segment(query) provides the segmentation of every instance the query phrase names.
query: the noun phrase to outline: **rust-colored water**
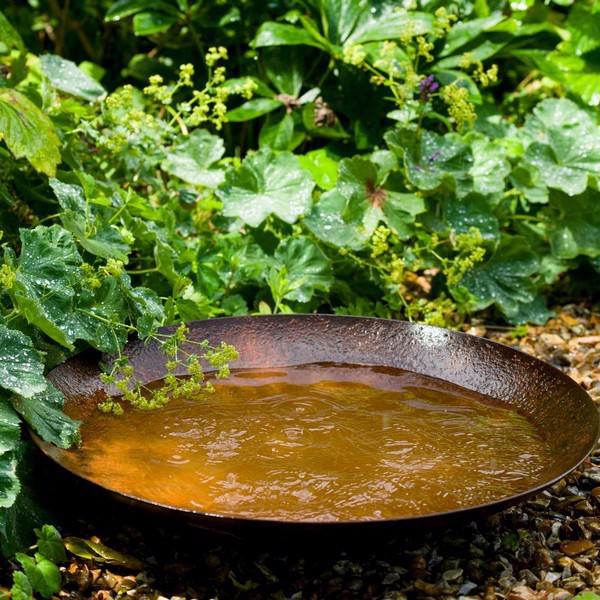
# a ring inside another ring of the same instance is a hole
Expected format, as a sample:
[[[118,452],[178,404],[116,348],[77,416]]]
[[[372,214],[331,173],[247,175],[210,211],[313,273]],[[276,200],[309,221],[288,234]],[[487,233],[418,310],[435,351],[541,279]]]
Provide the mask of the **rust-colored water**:
[[[199,398],[174,401],[155,413],[130,410],[120,417],[98,413],[83,426],[83,447],[67,454],[70,467],[113,490],[171,506],[245,517],[291,520],[370,520],[438,512],[497,500],[529,488],[551,457],[546,444],[530,422],[522,415],[451,384],[404,371],[329,365],[311,365],[270,371],[235,371],[229,380],[216,383],[216,393]]]

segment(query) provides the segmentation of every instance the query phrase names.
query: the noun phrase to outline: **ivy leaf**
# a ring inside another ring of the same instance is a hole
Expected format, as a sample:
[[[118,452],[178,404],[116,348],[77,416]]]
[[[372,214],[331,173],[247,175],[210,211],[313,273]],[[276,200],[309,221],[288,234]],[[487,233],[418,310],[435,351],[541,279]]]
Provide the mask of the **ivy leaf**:
[[[75,236],[83,248],[92,254],[106,259],[111,258],[127,262],[130,248],[124,241],[119,232],[108,225],[98,227],[98,222],[85,199],[83,187],[77,185],[64,183],[56,179],[51,179],[49,183],[62,209],[60,217],[65,228]]]
[[[92,102],[98,101],[106,95],[106,91],[103,86],[84,72],[73,62],[56,55],[44,55],[40,57],[41,68],[43,72],[49,80],[53,87],[60,91],[83,99]]]
[[[0,324],[0,387],[25,396],[30,397],[46,389],[46,381],[44,375],[44,363],[41,355],[33,346],[31,339],[18,330],[12,329]]]
[[[64,562],[67,559],[63,541],[61,536],[57,529],[54,526],[45,524],[41,529],[35,529],[35,533],[37,537],[37,544],[40,554],[46,558],[56,563]]]
[[[243,222],[253,227],[260,225],[270,214],[274,214],[284,221],[291,224],[310,210],[314,182],[309,173],[302,169],[296,157],[288,152],[276,153],[266,147],[245,158],[240,168],[227,171],[224,182],[216,192],[223,203],[223,215],[240,218]]]
[[[302,302],[309,302],[317,290],[328,292],[333,282],[333,278],[330,261],[318,246],[308,238],[304,236],[293,238],[286,238],[279,243],[274,255],[277,265],[269,271],[268,283],[274,298],[277,303],[284,299]]]
[[[547,217],[547,227],[549,239],[553,255],[560,259],[570,259],[580,255],[592,257],[600,256],[600,193],[589,188],[582,194],[575,196],[568,196],[562,192],[554,191],[550,194],[549,205],[543,212]]]
[[[524,158],[525,162],[537,168],[547,187],[561,190],[570,195],[582,194],[587,189],[589,176],[600,174],[600,129],[586,112],[578,108],[576,104],[566,99],[547,99],[536,106],[531,116],[527,119],[524,132],[532,141],[527,148]]]
[[[6,400],[0,397],[0,508],[5,509],[13,505],[20,490],[20,486],[17,474],[17,458],[16,453],[20,438],[20,419]]]
[[[0,142],[3,138],[9,149],[16,158],[26,158],[35,169],[49,176],[54,176],[57,166],[61,161],[59,149],[60,143],[53,124],[47,116],[32,102],[25,96],[16,90],[9,88],[0,88]]]
[[[215,163],[221,159],[225,151],[223,139],[203,129],[196,129],[182,142],[167,151],[165,160],[161,164],[162,169],[190,184],[213,188],[217,187],[223,180],[224,176],[222,170],[215,167]]]
[[[511,323],[520,323],[529,322],[544,323],[550,315],[537,291],[533,278],[540,270],[540,262],[538,256],[532,251],[525,237],[505,235],[501,240],[492,256],[484,262],[476,265],[465,273],[459,285],[449,288],[455,299],[466,304],[468,311],[482,310],[495,304]]]
[[[336,188],[322,195],[320,199],[314,206],[310,214],[305,217],[304,223],[315,236],[326,243],[339,247],[345,247],[354,250],[360,250],[365,246],[369,238],[368,232],[358,223],[346,222],[342,216],[346,208],[347,200]]]
[[[64,397],[61,392],[52,385],[48,383],[47,390],[30,398],[15,395],[11,399],[14,408],[44,441],[65,449],[80,443],[79,422],[72,419],[62,412]]]
[[[415,186],[422,190],[433,190],[443,185],[447,185],[456,190],[457,195],[463,196],[472,191],[473,182],[470,172],[474,164],[472,153],[470,149],[457,134],[449,133],[443,136],[429,131],[422,131],[418,135],[415,129],[403,128],[388,132],[384,137],[388,145],[398,156],[403,158],[406,167],[408,178]]]

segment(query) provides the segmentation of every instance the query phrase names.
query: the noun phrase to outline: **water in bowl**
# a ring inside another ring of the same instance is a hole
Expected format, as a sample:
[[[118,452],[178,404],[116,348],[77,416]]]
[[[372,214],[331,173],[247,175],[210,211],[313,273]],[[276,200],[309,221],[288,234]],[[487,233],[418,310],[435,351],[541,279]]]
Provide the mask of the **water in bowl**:
[[[82,425],[83,446],[68,453],[67,466],[112,490],[173,507],[246,518],[297,521],[341,521],[374,520],[435,513],[492,502],[530,488],[551,459],[548,446],[533,424],[522,414],[501,403],[440,380],[397,369],[327,364],[315,364],[286,368],[234,371],[229,380],[215,382],[215,393],[171,402],[166,408],[151,412],[128,409],[122,417],[97,413]]]

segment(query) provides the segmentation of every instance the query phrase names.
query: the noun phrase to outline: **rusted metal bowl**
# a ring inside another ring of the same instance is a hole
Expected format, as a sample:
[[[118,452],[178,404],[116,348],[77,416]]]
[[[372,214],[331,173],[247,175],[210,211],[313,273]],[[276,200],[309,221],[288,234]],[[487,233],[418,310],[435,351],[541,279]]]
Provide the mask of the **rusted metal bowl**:
[[[524,492],[491,503],[440,513],[375,521],[313,523],[241,518],[206,513],[156,504],[147,499],[128,496],[116,490],[106,490],[120,499],[140,507],[179,517],[193,524],[215,530],[239,532],[262,530],[290,531],[377,530],[394,526],[428,526],[495,512],[545,488],[565,476],[586,458],[596,444],[599,428],[598,412],[590,397],[571,379],[550,365],[506,346],[473,336],[434,327],[382,319],[324,315],[283,315],[275,316],[218,318],[190,323],[190,339],[197,341],[208,339],[213,345],[223,341],[235,345],[240,355],[235,368],[269,368],[324,362],[400,368],[447,381],[511,405],[527,415],[543,434],[554,456],[537,482]],[[98,355],[79,355],[53,370],[49,378],[67,397],[67,407],[76,402],[77,413],[93,419],[96,406],[109,392],[99,380]],[[135,341],[125,349],[138,378],[148,384],[165,376],[165,357],[156,344]],[[46,455],[81,478],[81,474],[66,459],[66,451],[50,446],[34,436],[36,442]],[[150,414],[149,418],[161,418],[158,411]]]

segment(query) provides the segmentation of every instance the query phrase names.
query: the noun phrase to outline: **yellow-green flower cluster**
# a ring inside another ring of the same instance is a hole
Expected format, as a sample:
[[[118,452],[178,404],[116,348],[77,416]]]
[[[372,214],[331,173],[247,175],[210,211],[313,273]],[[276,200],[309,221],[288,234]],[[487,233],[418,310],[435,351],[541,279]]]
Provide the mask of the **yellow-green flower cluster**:
[[[426,40],[425,36],[416,36],[417,48],[417,55],[424,58],[427,62],[431,62],[434,58],[431,52],[434,48],[434,44]]]
[[[358,44],[348,44],[344,46],[342,59],[344,63],[349,64],[356,66],[362,66],[367,56],[366,51],[362,45]]]
[[[12,289],[16,282],[16,272],[10,266],[6,264],[2,264],[0,267],[0,286],[8,290]]]
[[[389,250],[389,246],[388,239],[391,233],[390,229],[383,225],[379,225],[373,234],[371,241],[371,257],[376,258]]]
[[[456,82],[443,87],[440,92],[441,97],[448,107],[448,112],[459,131],[471,125],[476,117],[474,106],[469,100],[469,94],[467,88],[459,86]]]
[[[474,67],[472,74],[473,78],[480,83],[484,87],[488,87],[491,83],[495,83],[498,78],[498,68],[497,64],[492,64],[490,68],[485,69],[482,61],[476,60],[471,52],[465,52],[462,56],[459,64],[460,68],[466,71],[472,67]]]
[[[453,245],[459,253],[449,264],[445,270],[446,279],[449,286],[453,286],[459,284],[466,272],[484,259],[485,255],[485,248],[482,246],[483,240],[481,233],[477,228],[471,227],[468,232],[457,235],[453,240]]]
[[[210,47],[205,57],[205,64],[209,67],[213,66],[220,60],[228,60],[228,50],[224,47],[220,46],[218,47]]]
[[[448,13],[445,7],[439,7],[435,12],[435,19],[433,27],[433,35],[437,38],[443,37],[450,31],[453,22],[457,21],[457,16],[453,14]]]

